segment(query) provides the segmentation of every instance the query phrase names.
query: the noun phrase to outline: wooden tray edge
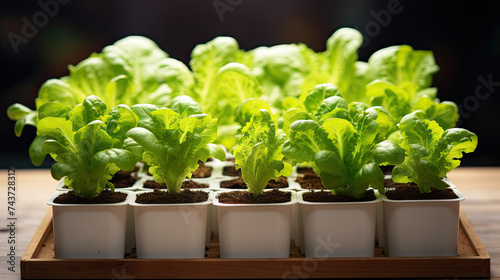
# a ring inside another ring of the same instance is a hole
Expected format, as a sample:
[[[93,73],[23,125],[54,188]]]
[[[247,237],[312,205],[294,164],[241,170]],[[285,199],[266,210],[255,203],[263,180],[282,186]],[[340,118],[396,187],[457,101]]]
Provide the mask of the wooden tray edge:
[[[476,255],[454,258],[453,264],[448,263],[449,258],[382,258],[376,258],[346,259],[250,259],[246,260],[236,259],[225,259],[224,263],[234,266],[232,270],[238,270],[239,265],[246,267],[250,262],[255,267],[260,267],[261,269],[256,268],[252,275],[236,274],[246,278],[283,278],[287,270],[280,274],[273,271],[273,265],[277,264],[282,269],[284,265],[291,269],[299,265],[306,266],[311,263],[322,264],[314,272],[307,274],[308,278],[330,278],[332,269],[338,273],[334,277],[349,278],[402,278],[401,272],[414,266],[414,261],[418,259],[421,272],[410,277],[423,278],[427,277],[448,278],[454,269],[460,270],[455,277],[473,278],[490,278],[490,257],[485,248],[464,212],[460,211],[460,226],[473,247]],[[163,277],[191,279],[202,278],[236,279],[235,278],[208,265],[222,263],[217,260],[147,260],[125,259],[101,260],[77,260],[35,259],[37,255],[51,231],[52,212],[49,208],[46,214],[28,246],[21,260],[21,279],[55,279],[60,276],[62,280],[71,276],[61,271],[69,267],[73,267],[70,271],[77,273],[76,277],[93,278],[115,278],[117,273],[127,276],[134,275],[137,279],[144,278],[157,278],[159,274]],[[390,267],[399,267],[395,272],[382,271],[362,272],[357,270],[357,266],[375,267],[379,264],[386,264],[390,263]],[[161,267],[160,271],[155,271],[151,274],[143,275],[141,271],[145,265],[154,270],[155,267]],[[87,272],[82,262],[87,261],[94,269],[99,267],[98,271]],[[198,272],[193,272],[192,266],[199,266]],[[426,272],[426,270],[437,270],[435,274]],[[51,268],[59,273],[54,274],[50,272]],[[465,273],[464,267],[469,268]],[[189,268],[185,271],[182,267]],[[185,275],[187,270],[190,275]],[[300,277],[299,274],[292,277]],[[438,267],[441,271],[437,271]]]
[[[470,242],[472,244],[475,251],[477,255],[486,259],[490,259],[490,256],[479,237],[473,227],[470,221],[466,215],[464,211],[460,211],[459,218],[460,222],[460,226],[464,229],[463,232],[465,233],[466,237]]]
[[[48,209],[40,224],[34,234],[32,239],[22,257],[21,261],[27,261],[31,259],[37,255],[43,245],[45,241],[52,229],[51,227],[52,221],[52,213],[51,209]]]

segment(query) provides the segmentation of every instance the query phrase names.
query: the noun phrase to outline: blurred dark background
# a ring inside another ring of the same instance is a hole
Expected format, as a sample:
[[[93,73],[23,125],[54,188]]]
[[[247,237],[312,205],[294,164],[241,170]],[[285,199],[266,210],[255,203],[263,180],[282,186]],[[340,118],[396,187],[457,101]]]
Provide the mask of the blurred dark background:
[[[500,76],[500,23],[498,19],[499,1],[426,1],[394,0],[382,1],[360,0],[351,1],[305,0],[278,0],[274,1],[254,0],[154,1],[41,0],[37,1],[2,1],[0,11],[1,56],[0,95],[1,167],[34,168],[28,157],[28,147],[35,134],[34,127],[26,127],[20,139],[14,135],[14,122],[5,117],[6,108],[15,101],[35,109],[34,100],[42,83],[48,79],[68,75],[67,64],[76,64],[94,52],[100,52],[102,48],[128,35],[142,35],[150,38],[172,57],[188,63],[191,51],[196,44],[204,43],[220,35],[232,36],[238,41],[241,49],[249,50],[259,46],[303,42],[316,51],[324,51],[327,38],[340,27],[354,27],[365,35],[365,43],[359,53],[359,59],[365,62],[374,51],[391,45],[406,44],[421,50],[432,50],[440,70],[434,77],[433,83],[438,89],[438,95],[441,100],[453,101],[462,108],[459,126],[478,133],[479,145],[474,153],[465,155],[461,165],[478,166],[500,165],[498,145]],[[12,43],[12,33],[21,36],[26,20],[33,22],[35,15],[39,28],[15,47]],[[46,159],[42,167],[48,168],[52,162]],[[43,11],[49,2],[51,14]],[[479,95],[475,94],[479,86]]]

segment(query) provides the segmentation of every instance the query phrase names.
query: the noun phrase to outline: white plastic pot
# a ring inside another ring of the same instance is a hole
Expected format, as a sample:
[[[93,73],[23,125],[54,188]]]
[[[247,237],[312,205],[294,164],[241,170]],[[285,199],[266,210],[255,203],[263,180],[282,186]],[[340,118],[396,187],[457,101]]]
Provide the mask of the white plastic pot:
[[[376,238],[378,242],[378,246],[381,247],[387,247],[387,238],[386,233],[385,216],[384,203],[382,203],[377,206],[377,219]],[[446,183],[451,189],[455,189],[456,187],[449,179],[445,177],[446,178],[442,178],[442,181]],[[392,175],[385,175],[385,179],[392,179]],[[391,188],[387,188],[388,190]]]
[[[148,258],[183,259],[204,258],[207,233],[207,217],[208,207],[211,203],[210,198],[206,202],[174,204],[140,204],[133,201],[129,203],[134,208],[135,224],[136,246],[137,258]],[[138,192],[138,194],[146,192]]]
[[[303,194],[307,192],[298,192],[297,197],[302,217],[303,241],[303,252],[307,258],[326,258],[349,257],[373,257],[374,253],[377,204],[381,203],[380,199],[371,201],[355,202],[309,202],[303,200]]]
[[[459,198],[453,199],[425,200],[391,200],[386,198],[383,200],[385,215],[387,242],[385,250],[390,257],[410,257],[457,256],[458,240],[460,202],[466,198],[456,189],[452,189]]]
[[[59,204],[53,202],[56,197],[64,192],[57,192],[48,200],[48,205],[52,206],[55,258],[70,259],[105,259],[124,258],[125,250],[127,207],[129,202],[133,197],[133,193],[125,191],[121,191],[128,194],[127,198],[124,202],[109,204]]]
[[[218,219],[218,228],[220,252],[220,258],[288,258],[290,253],[290,238],[292,211],[292,206],[296,203],[295,192],[292,192],[292,198],[290,202],[280,203],[258,204],[228,204],[220,203],[216,197],[213,203],[216,208]]]

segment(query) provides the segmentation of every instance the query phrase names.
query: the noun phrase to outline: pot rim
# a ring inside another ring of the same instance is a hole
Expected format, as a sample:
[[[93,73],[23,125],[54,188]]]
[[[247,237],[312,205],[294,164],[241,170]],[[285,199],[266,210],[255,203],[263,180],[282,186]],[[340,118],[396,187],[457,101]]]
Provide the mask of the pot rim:
[[[377,190],[374,190],[376,196],[376,200],[367,201],[363,201],[343,202],[314,202],[304,201],[303,199],[303,195],[304,193],[314,191],[312,192],[326,191],[324,190],[319,190],[313,189],[315,190],[305,190],[297,192],[297,198],[298,204],[305,205],[312,205],[317,206],[326,205],[324,206],[333,205],[351,205],[370,204],[377,203],[382,201],[382,200],[379,196]],[[325,190],[328,191],[330,190]]]
[[[458,189],[454,188],[448,188],[451,189],[458,197],[459,198],[451,199],[432,199],[412,200],[396,200],[390,199],[385,196],[381,199],[386,203],[433,203],[437,202],[441,203],[450,202],[457,202],[462,201],[466,199],[465,197]]]
[[[208,193],[208,197],[207,201],[191,203],[176,203],[154,204],[143,204],[135,202],[135,199],[138,193],[139,194],[153,192],[154,188],[149,190],[144,190],[138,191],[133,193],[133,199],[128,204],[134,207],[178,207],[185,206],[187,207],[200,206],[212,204],[212,201],[210,197],[211,190],[203,189],[193,189],[196,191],[202,191]],[[166,190],[162,190],[160,191],[165,191],[166,193]]]
[[[126,193],[127,195],[126,199],[122,202],[117,203],[95,204],[65,204],[55,203],[53,202],[56,197],[64,193],[71,191],[72,190],[69,190],[65,191],[56,191],[51,197],[47,203],[49,206],[58,207],[106,207],[119,206],[128,205],[132,198],[132,197],[136,198],[134,192],[126,190],[115,190],[115,192],[119,192]]]
[[[290,189],[279,189],[277,190],[285,192],[289,192],[292,194],[291,201],[287,202],[279,203],[271,203],[249,204],[234,204],[220,203],[217,197],[216,196],[217,193],[224,192],[230,192],[235,191],[248,192],[248,190],[244,190],[224,189],[220,189],[213,193],[216,193],[213,197],[213,204],[214,206],[223,207],[255,207],[276,206],[284,206],[293,205],[297,203],[296,192]],[[264,192],[272,191],[272,189],[265,189]]]

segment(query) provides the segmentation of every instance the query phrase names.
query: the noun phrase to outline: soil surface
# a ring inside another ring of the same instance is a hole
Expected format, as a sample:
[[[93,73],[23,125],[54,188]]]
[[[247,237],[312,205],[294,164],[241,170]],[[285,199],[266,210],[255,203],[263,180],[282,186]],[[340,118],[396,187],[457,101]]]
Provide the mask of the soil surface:
[[[317,175],[313,170],[311,167],[297,167],[297,173],[302,174],[308,174]]]
[[[200,161],[198,161],[199,166],[192,174],[192,178],[206,178],[211,176],[212,168],[204,165],[204,162]],[[146,175],[151,176],[153,175],[149,172],[149,169],[146,169]]]
[[[287,178],[283,176],[280,176],[278,180],[279,181],[274,180],[270,180],[268,183],[267,187],[270,188],[276,189],[281,188],[286,188],[289,186],[288,183]]]
[[[192,174],[192,178],[206,178],[211,176],[212,168],[204,165],[204,162],[199,161],[199,166]]]
[[[189,180],[190,181],[185,181],[181,184],[183,189],[200,188],[208,188],[209,186],[208,184],[204,184]],[[158,183],[152,180],[147,180],[149,181],[144,182],[143,186],[144,188],[155,189],[167,189],[167,187],[165,183]]]
[[[394,170],[394,166],[392,165],[389,165],[385,166],[379,166],[380,170],[381,169],[385,176],[386,175],[391,175],[392,173],[393,168]]]
[[[208,200],[208,193],[203,191],[198,191],[184,190],[179,193],[175,194],[168,193],[164,191],[156,189],[152,192],[142,193],[137,195],[136,199],[136,203],[145,204],[167,204],[190,203],[203,202]]]
[[[235,169],[235,166],[226,166],[222,168],[224,169],[223,170],[222,174],[228,176],[240,176],[241,178],[241,171]]]
[[[452,189],[440,190],[434,187],[431,187],[431,193],[421,193],[417,186],[413,183],[408,184],[401,184],[393,190],[386,191],[387,198],[394,200],[421,200],[444,199],[453,199],[458,198]]]
[[[236,189],[247,189],[246,184],[241,177],[231,180],[223,181],[220,182],[220,186],[221,188]]]
[[[384,179],[384,182],[385,188],[398,188],[407,186],[419,188],[418,187],[415,183],[412,182],[408,183],[396,183],[390,179]],[[448,183],[447,185],[447,189],[449,187]]]
[[[132,172],[137,172],[135,171],[123,171],[119,170],[121,171],[116,172],[113,177],[110,181],[115,187],[116,188],[125,188],[133,186],[134,184],[138,179],[137,175],[133,176],[132,177]]]
[[[277,190],[273,190],[271,191],[263,192],[260,196],[256,197],[251,193],[244,191],[240,191],[222,192],[217,195],[220,203],[229,204],[255,204],[278,203],[283,203],[291,201],[291,193]]]
[[[115,173],[110,181],[115,187],[116,188],[127,188],[133,186],[135,182],[139,179],[136,175],[132,176],[132,173],[134,173],[138,171],[139,167],[137,166],[136,166],[133,171],[123,171],[121,170]],[[62,188],[68,188],[65,184]]]
[[[375,195],[373,190],[367,190],[365,197],[357,199],[353,197],[344,195],[335,195],[330,191],[318,191],[312,192],[314,191],[308,192],[303,194],[304,201],[313,202],[351,202],[368,201],[372,201],[376,199]]]
[[[66,193],[62,194],[58,196],[54,199],[54,203],[65,204],[101,204],[118,203],[122,202],[126,200],[127,194],[119,192],[115,192],[108,190],[103,190],[98,196],[91,199],[88,199],[76,196],[72,190]]]
[[[314,174],[305,174],[304,176],[300,176],[296,178],[296,183],[297,181],[300,185],[302,189],[326,189],[322,183],[321,179],[318,175]]]
[[[220,186],[221,188],[234,189],[247,189],[247,185],[246,184],[241,177],[232,180],[222,181],[220,182]],[[266,189],[271,189],[286,188],[288,187],[288,183],[286,177],[281,176],[278,181],[272,180],[269,181],[266,187]]]

